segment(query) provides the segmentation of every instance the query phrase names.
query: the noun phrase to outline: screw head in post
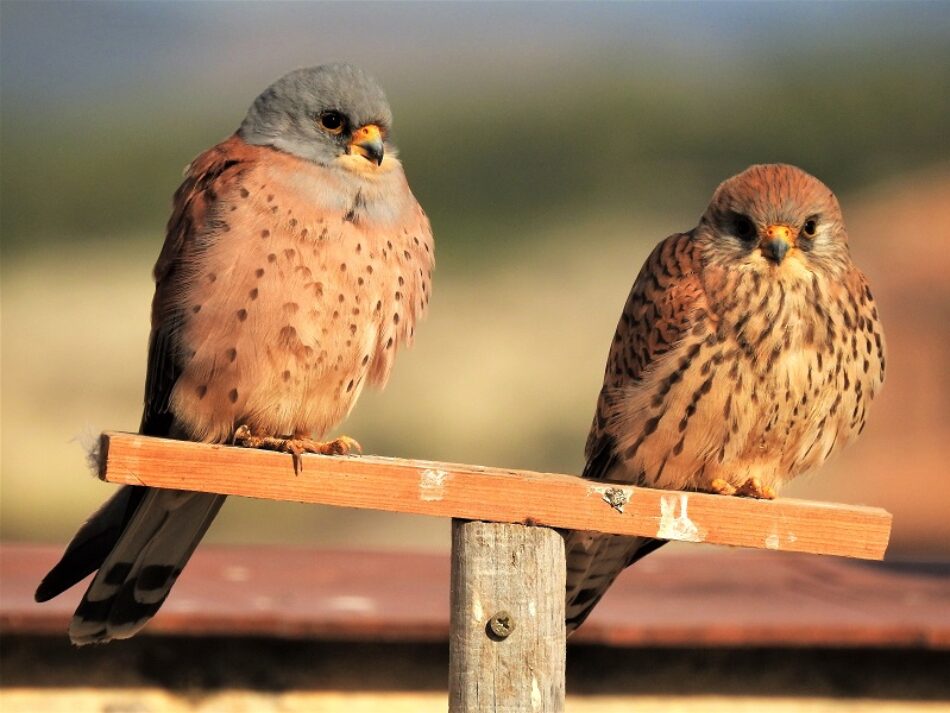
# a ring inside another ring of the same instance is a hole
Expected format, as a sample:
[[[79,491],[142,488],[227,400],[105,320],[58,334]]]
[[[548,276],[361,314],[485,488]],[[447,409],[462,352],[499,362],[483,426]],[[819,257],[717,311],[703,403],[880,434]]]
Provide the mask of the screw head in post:
[[[505,610],[501,610],[492,616],[489,620],[486,627],[489,637],[495,640],[502,640],[508,637],[514,631],[516,624],[511,614]]]

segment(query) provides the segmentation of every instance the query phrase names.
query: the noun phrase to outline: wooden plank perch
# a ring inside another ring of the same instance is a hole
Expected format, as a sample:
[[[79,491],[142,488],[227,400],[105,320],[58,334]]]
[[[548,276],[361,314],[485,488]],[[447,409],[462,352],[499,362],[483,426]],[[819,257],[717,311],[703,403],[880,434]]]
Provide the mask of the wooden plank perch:
[[[101,436],[100,477],[108,482],[221,493],[230,495],[508,523],[516,523],[695,542],[882,560],[889,539],[892,516],[879,508],[788,499],[769,501],[596,483],[575,476],[372,456],[348,457],[302,456],[303,471],[295,476],[291,456],[285,454],[108,432]]]
[[[891,515],[881,509],[785,499],[766,501],[596,483],[573,476],[371,456],[351,457],[302,456],[302,472],[296,473],[290,455],[226,446],[201,444],[107,432],[101,438],[100,477],[110,482],[428,515],[453,517],[451,587],[449,713],[505,711],[512,713],[558,713],[564,710],[565,652],[564,601],[565,558],[563,542],[555,528],[875,559],[882,559],[890,534]]]

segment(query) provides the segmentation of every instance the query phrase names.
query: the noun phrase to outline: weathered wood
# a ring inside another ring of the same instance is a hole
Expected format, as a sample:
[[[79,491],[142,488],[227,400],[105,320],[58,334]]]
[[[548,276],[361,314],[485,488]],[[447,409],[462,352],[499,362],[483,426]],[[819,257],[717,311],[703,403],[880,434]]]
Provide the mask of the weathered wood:
[[[554,529],[519,525],[453,520],[451,568],[449,713],[482,713],[500,711],[508,713],[556,713],[564,710],[565,680],[565,559],[563,539]]]
[[[511,523],[528,523],[560,528],[787,551],[794,551],[882,560],[890,535],[891,515],[882,509],[790,499],[767,501],[593,483],[574,476],[370,456],[352,457],[302,456],[303,471],[296,476],[290,455],[224,446],[200,444],[116,433],[104,433],[101,442],[100,477],[111,482],[211,492],[232,495]]]

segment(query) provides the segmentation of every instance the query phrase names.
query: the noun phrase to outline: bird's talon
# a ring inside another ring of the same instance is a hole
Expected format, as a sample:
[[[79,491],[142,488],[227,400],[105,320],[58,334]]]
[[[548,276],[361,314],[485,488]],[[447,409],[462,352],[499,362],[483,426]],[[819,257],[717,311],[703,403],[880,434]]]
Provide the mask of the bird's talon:
[[[731,496],[736,494],[737,490],[734,486],[724,479],[720,478],[716,478],[711,482],[710,487],[711,492],[718,495]]]
[[[270,450],[287,453],[294,457],[294,466],[296,474],[301,472],[303,467],[301,456],[305,453],[325,455],[346,455],[362,453],[362,448],[358,441],[348,436],[341,436],[331,441],[323,442],[308,438],[294,437],[254,436],[245,424],[236,429],[232,438],[233,445],[241,447]]]
[[[262,447],[262,439],[253,435],[247,425],[240,425],[235,431],[232,438],[232,444],[236,446],[250,448],[258,448]]]
[[[753,477],[746,480],[735,492],[737,496],[768,500],[775,499],[776,493],[773,488],[763,485],[759,477]]]
[[[331,454],[336,455],[341,455],[362,454],[362,447],[359,442],[352,438],[344,435],[337,438],[324,445],[332,449]]]

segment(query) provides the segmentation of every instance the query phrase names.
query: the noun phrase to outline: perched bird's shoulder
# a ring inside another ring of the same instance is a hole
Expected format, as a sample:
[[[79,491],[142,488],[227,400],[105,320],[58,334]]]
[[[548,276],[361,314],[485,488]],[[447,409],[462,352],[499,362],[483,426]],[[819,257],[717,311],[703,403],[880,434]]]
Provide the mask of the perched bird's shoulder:
[[[869,279],[865,274],[858,266],[851,262],[845,272],[844,278],[841,284],[854,294],[856,294],[856,299],[863,305],[874,304],[874,298],[871,289]]]
[[[714,326],[715,316],[710,308],[700,273],[701,264],[697,247],[691,233],[679,233],[670,236],[657,244],[643,265],[630,293],[619,320],[606,367],[604,385],[609,389],[638,383],[648,371],[656,368],[656,363],[677,350],[688,335],[693,339],[703,339]]]
[[[219,196],[238,190],[241,177],[260,160],[260,147],[249,145],[236,135],[232,136],[201,153],[185,167],[183,180],[174,194],[172,208],[166,227],[166,235],[164,245],[154,269],[155,278],[158,283],[167,275],[196,231],[201,229],[211,217],[213,207]]]
[[[264,147],[248,144],[238,134],[233,134],[224,140],[202,152],[189,163],[185,170],[186,179],[191,178],[207,177],[219,175],[223,172],[240,165],[246,167],[261,159],[263,154],[269,150]]]
[[[701,277],[702,265],[699,247],[691,233],[677,233],[667,237],[656,245],[644,263],[634,283],[628,301],[628,307],[653,305],[654,315],[658,317],[689,308],[704,299],[704,289]]]

